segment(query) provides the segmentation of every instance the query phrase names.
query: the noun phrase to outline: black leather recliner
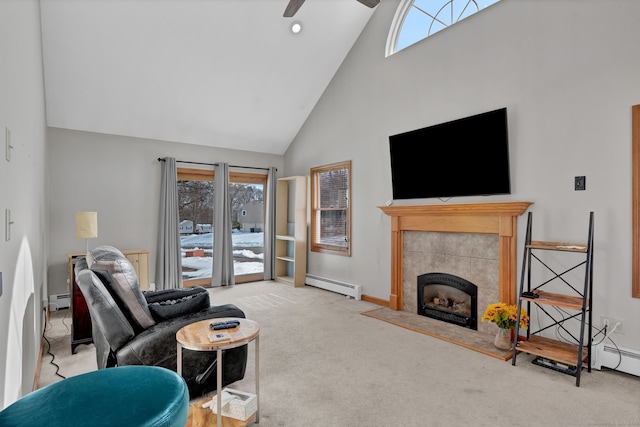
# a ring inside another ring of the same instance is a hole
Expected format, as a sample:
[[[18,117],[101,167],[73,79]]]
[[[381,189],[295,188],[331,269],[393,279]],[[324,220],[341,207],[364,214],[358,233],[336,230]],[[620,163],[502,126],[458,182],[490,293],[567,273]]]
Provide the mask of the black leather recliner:
[[[100,246],[90,251],[85,258],[78,259],[75,266],[76,280],[87,302],[92,322],[92,331],[96,352],[98,369],[129,365],[160,366],[177,371],[177,349],[176,332],[185,325],[201,320],[226,317],[245,318],[244,314],[236,305],[228,304],[211,307],[207,290],[199,287],[144,292],[140,290],[136,273],[129,261],[119,250],[110,246]],[[215,369],[216,352],[200,352],[184,349],[182,374],[187,384],[192,399],[217,389]],[[224,351],[223,364],[223,387],[244,378],[247,356],[247,345]]]

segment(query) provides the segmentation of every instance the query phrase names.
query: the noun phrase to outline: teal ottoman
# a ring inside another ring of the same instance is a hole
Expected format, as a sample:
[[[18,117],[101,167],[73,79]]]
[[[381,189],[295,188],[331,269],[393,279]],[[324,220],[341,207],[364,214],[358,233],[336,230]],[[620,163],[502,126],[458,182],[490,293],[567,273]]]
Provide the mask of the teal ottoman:
[[[183,378],[173,371],[161,367],[141,366],[124,366],[94,371],[65,379],[29,393],[0,412],[0,426],[6,427],[19,426],[41,426],[54,427],[87,426],[97,427],[102,426],[144,426],[183,427],[187,421],[189,408],[189,396],[186,384]]]

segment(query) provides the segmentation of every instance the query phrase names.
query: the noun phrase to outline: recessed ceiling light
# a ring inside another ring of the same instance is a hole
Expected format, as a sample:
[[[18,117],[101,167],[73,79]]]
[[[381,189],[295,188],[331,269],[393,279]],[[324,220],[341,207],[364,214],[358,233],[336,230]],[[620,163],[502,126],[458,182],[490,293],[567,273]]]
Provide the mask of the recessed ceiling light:
[[[291,24],[290,29],[290,30],[293,34],[297,34],[300,33],[302,30],[302,25],[300,21],[295,21]]]

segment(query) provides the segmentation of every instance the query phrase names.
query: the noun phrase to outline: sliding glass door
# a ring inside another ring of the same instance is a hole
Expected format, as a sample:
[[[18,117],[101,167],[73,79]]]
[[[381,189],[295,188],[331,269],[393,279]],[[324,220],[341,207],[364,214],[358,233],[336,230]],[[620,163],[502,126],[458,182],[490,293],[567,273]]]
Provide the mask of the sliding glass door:
[[[235,279],[236,283],[263,280],[264,276],[264,222],[265,215],[264,190],[266,183],[267,175],[239,173],[230,173],[230,194],[233,224],[233,254]]]
[[[215,195],[215,175],[213,170],[186,168],[178,168],[178,184],[180,228],[182,254],[183,286],[211,286],[213,246],[216,231],[212,228],[213,220],[213,202]],[[268,175],[230,172],[230,193],[233,227],[232,235],[235,282],[239,283],[262,280],[264,269],[263,257],[264,249],[264,189]]]

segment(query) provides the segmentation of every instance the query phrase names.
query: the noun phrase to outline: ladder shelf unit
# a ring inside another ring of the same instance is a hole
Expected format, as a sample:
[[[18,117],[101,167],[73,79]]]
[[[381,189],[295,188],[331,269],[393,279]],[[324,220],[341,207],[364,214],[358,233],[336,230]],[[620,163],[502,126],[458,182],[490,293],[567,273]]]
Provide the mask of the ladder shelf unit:
[[[592,323],[593,230],[594,213],[590,211],[587,243],[572,243],[537,241],[531,240],[532,228],[532,213],[529,211],[528,217],[523,261],[517,308],[517,318],[514,336],[519,336],[521,312],[524,304],[530,314],[532,303],[551,324],[531,332],[531,317],[525,340],[518,341],[513,350],[512,365],[516,366],[517,354],[522,352],[538,356],[533,362],[572,375],[576,377],[576,386],[580,386],[580,375],[585,363],[589,373],[591,369]],[[556,272],[540,258],[536,255],[536,251],[553,251],[583,254],[578,262],[562,272]],[[553,277],[534,286],[532,278],[532,261],[551,273]],[[554,327],[560,329],[576,342],[567,342],[545,337],[539,334]],[[564,275],[584,266],[584,282],[581,287],[574,286]],[[568,330],[565,322],[572,319],[579,321],[579,336]],[[551,292],[544,290],[545,286],[562,281],[561,287],[568,293]]]

